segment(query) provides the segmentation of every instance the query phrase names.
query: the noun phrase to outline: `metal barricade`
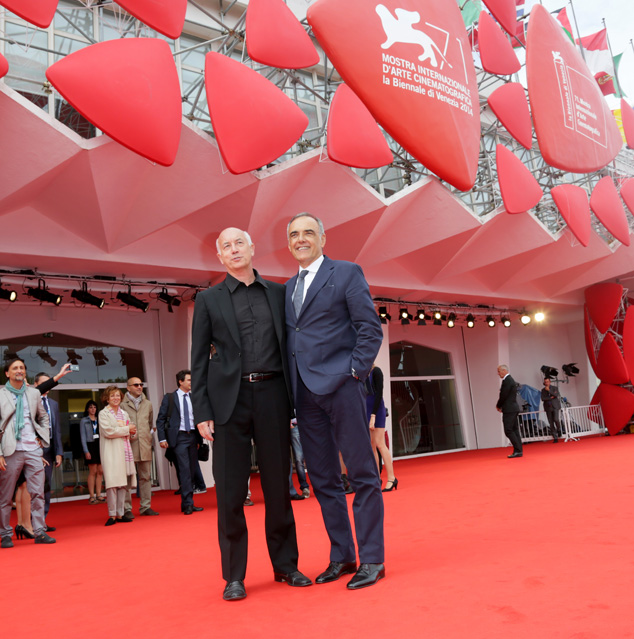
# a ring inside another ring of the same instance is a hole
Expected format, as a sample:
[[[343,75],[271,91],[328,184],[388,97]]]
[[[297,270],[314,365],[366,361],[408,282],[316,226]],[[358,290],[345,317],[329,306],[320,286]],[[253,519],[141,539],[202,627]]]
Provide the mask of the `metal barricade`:
[[[560,412],[560,418],[562,430],[561,436],[567,441],[576,440],[583,436],[594,435],[601,435],[606,432],[601,407],[597,405],[590,406],[563,406]],[[545,441],[552,439],[548,421],[545,411],[520,412],[518,418],[520,433],[523,442]]]

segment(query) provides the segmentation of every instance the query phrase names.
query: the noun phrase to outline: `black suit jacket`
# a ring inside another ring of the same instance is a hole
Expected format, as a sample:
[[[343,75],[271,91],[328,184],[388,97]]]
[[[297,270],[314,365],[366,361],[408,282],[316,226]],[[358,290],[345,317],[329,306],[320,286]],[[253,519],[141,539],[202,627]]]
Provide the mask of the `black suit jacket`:
[[[176,391],[164,395],[156,422],[159,440],[168,442],[169,447],[173,448],[176,446],[180,424],[181,417],[180,412],[180,404]],[[199,445],[202,439],[195,427],[196,440]],[[172,397],[172,409],[168,419],[170,396]],[[194,424],[196,424],[196,413],[194,408]]]
[[[54,400],[47,397],[50,409],[50,418],[51,434],[50,453],[54,456],[63,456],[63,448],[61,438],[61,429],[59,407],[58,403]]]
[[[192,342],[191,359],[193,408],[197,423],[213,420],[218,424],[225,424],[230,418],[236,405],[242,374],[240,336],[229,289],[225,281],[198,294],[196,298],[192,330]],[[268,280],[263,280],[280,350],[284,374],[290,402],[291,398],[288,365],[285,355],[286,349],[286,340],[284,314],[285,286]]]
[[[509,373],[502,382],[500,389],[499,398],[496,406],[504,413],[520,412],[520,408],[517,402],[516,396],[517,394],[517,384]]]

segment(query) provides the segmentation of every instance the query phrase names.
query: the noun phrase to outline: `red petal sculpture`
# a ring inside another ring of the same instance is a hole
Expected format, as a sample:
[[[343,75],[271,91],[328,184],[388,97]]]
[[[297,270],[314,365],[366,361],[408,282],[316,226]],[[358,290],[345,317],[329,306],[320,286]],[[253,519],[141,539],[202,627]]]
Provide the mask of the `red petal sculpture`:
[[[624,98],[621,98],[621,116],[628,148],[634,149],[634,109],[626,102]]]
[[[514,214],[524,212],[537,205],[543,194],[541,187],[527,168],[511,151],[499,143],[496,148],[496,163],[501,194],[507,212]]]
[[[493,74],[502,75],[509,75],[515,73],[520,70],[521,65],[509,41],[497,25],[493,19],[486,11],[481,11],[479,18],[479,45],[482,65],[485,71]]]
[[[384,136],[373,117],[362,102],[347,85],[341,84],[336,91],[331,103],[328,119],[327,132],[327,148],[329,159],[344,165],[359,168],[377,168],[389,164],[393,159],[392,152]]]
[[[592,332],[587,305],[584,305],[584,332],[585,342],[588,358],[595,375],[597,374],[597,362],[595,350],[592,338]]]
[[[586,191],[582,188],[578,186],[570,184],[562,184],[551,189],[551,194],[556,205],[571,231],[584,247],[588,246],[591,234],[591,221],[588,197]]]
[[[0,78],[4,77],[8,72],[9,68],[9,65],[7,60],[1,53],[0,55]]]
[[[629,380],[629,376],[625,361],[621,352],[612,333],[607,333],[602,342],[597,360],[597,375],[602,382],[613,384],[626,384]]]
[[[116,0],[117,3],[129,13],[153,29],[170,38],[176,39],[181,35],[185,21],[187,6],[187,0]]]
[[[620,194],[626,205],[632,214],[634,214],[634,178],[629,178],[623,183],[621,187]]]
[[[0,0],[0,4],[28,22],[42,28],[47,28],[51,23],[55,13],[59,0]]]
[[[599,86],[576,48],[564,33],[560,23],[551,16],[543,5],[537,4],[531,10],[527,41],[527,79],[532,115],[539,145],[545,161],[552,166],[567,171],[583,173],[601,169],[614,159],[623,146],[621,134]]]
[[[590,198],[590,207],[604,227],[618,240],[626,246],[630,246],[630,232],[625,211],[612,178],[606,176],[600,180],[595,186]]]
[[[288,6],[281,0],[250,0],[247,10],[246,19],[246,36],[247,52],[252,59],[258,62],[272,67],[298,69],[312,66],[319,63],[320,57],[309,36]]]
[[[477,81],[463,20],[457,2],[432,0],[382,0],[379,4],[365,0],[319,0],[307,9],[307,19],[324,50],[345,82],[364,103],[380,125],[411,154],[433,172],[460,190],[468,190],[473,186],[477,173],[481,133]]]
[[[627,310],[623,327],[622,335],[623,343],[623,354],[630,378],[634,377],[634,306],[630,306]]]
[[[485,5],[487,6],[495,18],[510,35],[515,35],[516,31],[517,13],[515,0],[484,0]]]
[[[179,80],[169,45],[163,40],[151,38],[130,38],[102,42],[77,51],[60,60],[47,70],[46,76],[64,98],[88,120],[122,145],[156,163],[167,166],[174,162],[180,140],[182,109]]]
[[[230,172],[238,174],[254,170],[273,161],[285,153],[299,138],[308,125],[308,118],[298,106],[270,81],[248,67],[219,53],[212,52],[207,54],[205,64],[205,80],[208,103],[213,128],[221,154]]]
[[[532,145],[532,123],[529,108],[524,89],[520,83],[510,82],[500,86],[489,96],[487,100],[490,107],[507,131],[525,148],[530,149]]]
[[[587,288],[584,293],[588,312],[591,319],[601,334],[605,333],[610,327],[620,307],[623,293],[623,288],[621,284],[615,283],[600,283]]]
[[[604,419],[605,425],[611,435],[615,435],[626,426],[634,413],[634,394],[624,388],[604,383],[599,386],[599,393],[600,403]]]

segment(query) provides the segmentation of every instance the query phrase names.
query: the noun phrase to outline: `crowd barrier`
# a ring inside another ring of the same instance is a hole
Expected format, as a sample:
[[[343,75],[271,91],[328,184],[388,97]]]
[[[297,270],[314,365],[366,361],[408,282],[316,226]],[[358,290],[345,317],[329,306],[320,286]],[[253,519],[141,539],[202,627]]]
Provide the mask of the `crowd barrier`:
[[[560,411],[560,419],[562,432],[560,436],[567,441],[576,440],[583,436],[604,434],[606,432],[601,407],[597,405],[590,406],[564,406]],[[522,442],[545,441],[552,439],[548,422],[545,411],[520,412],[518,418]]]

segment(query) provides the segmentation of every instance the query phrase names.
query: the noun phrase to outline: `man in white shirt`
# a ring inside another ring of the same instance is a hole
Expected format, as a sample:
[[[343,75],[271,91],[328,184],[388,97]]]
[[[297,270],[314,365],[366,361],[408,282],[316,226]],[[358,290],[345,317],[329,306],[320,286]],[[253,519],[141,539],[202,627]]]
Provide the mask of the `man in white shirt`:
[[[31,497],[31,514],[36,544],[51,544],[57,541],[46,534],[44,489],[45,479],[43,460],[43,449],[49,446],[50,441],[49,418],[41,400],[40,392],[26,384],[26,364],[21,358],[15,358],[5,363],[4,372],[8,380],[5,386],[0,389],[0,526],[1,548],[13,548],[12,535],[13,531],[10,522],[12,498],[19,475],[24,470],[28,491]]]

